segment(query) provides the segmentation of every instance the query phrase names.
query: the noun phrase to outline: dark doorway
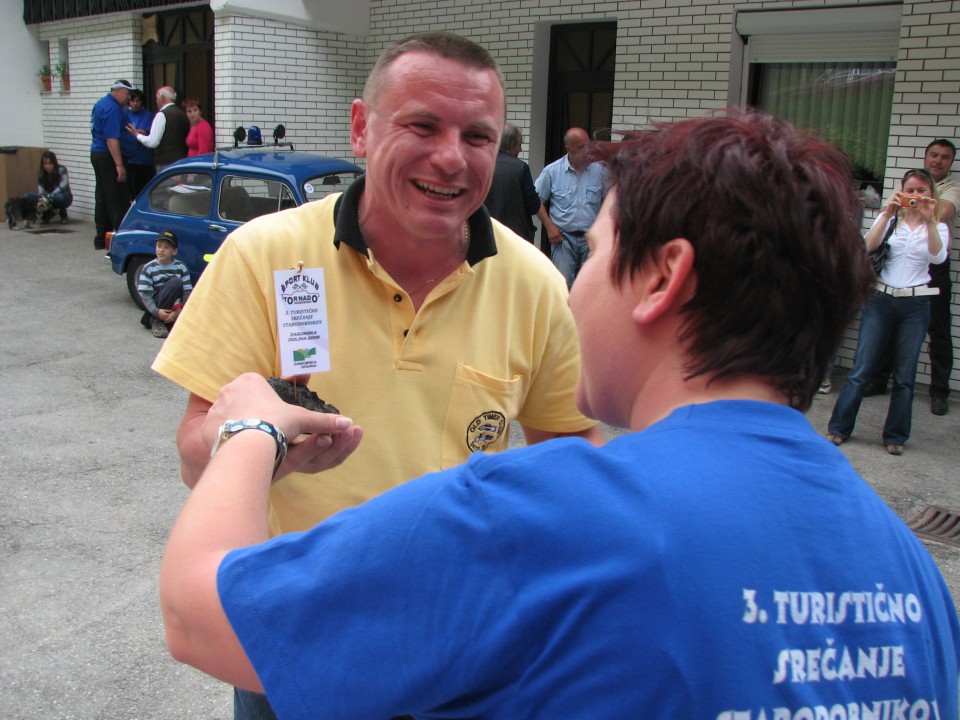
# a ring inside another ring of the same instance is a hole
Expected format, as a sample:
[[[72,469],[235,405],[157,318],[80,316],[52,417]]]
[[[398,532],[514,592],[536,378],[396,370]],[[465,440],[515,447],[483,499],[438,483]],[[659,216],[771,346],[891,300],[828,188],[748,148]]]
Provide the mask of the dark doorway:
[[[611,127],[616,55],[616,22],[562,24],[551,27],[550,66],[548,96],[548,108],[544,165],[564,155],[563,134],[571,127],[582,127],[593,138],[608,139]]]
[[[146,43],[143,49],[144,71],[144,92],[148,102],[152,104],[157,88],[167,85],[176,89],[178,105],[186,98],[195,98],[199,100],[204,117],[213,125],[215,120],[213,57],[214,14],[208,6],[148,15],[143,18]]]

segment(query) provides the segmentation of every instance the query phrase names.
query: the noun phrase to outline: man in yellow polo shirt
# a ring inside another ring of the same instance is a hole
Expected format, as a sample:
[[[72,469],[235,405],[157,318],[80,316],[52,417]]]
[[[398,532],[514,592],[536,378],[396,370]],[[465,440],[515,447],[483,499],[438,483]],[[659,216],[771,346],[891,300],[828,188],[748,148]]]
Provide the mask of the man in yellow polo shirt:
[[[244,372],[279,376],[281,364],[274,272],[298,267],[323,269],[331,371],[311,375],[309,387],[365,428],[364,440],[342,468],[316,475],[338,452],[327,437],[312,438],[291,447],[270,495],[271,534],[305,530],[337,511],[355,505],[424,473],[461,464],[474,452],[505,450],[512,419],[522,424],[528,443],[571,434],[602,443],[598,427],[576,409],[575,390],[580,370],[577,337],[562,276],[537,249],[491,219],[482,205],[491,184],[505,115],[505,94],[496,62],[480,46],[450,33],[431,33],[406,39],[384,51],[351,113],[351,141],[356,155],[367,159],[367,173],[344,194],[251,221],[230,235],[209,266],[152,367],[192,393],[177,435],[184,481],[192,487],[208,462],[211,449],[202,442],[201,426],[220,388]]]

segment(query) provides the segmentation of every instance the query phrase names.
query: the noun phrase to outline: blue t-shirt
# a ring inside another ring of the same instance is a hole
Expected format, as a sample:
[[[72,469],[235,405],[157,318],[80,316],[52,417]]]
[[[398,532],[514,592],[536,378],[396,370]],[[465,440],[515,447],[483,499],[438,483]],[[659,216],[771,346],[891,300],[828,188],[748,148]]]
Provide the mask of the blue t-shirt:
[[[288,535],[227,555],[218,573],[220,600],[280,718],[383,718],[403,714],[425,717],[773,720],[921,717],[956,718],[960,628],[949,592],[930,554],[831,444],[820,437],[800,413],[782,406],[745,400],[682,407],[644,431],[623,436],[598,449],[579,439],[558,440],[492,456],[475,456],[462,467],[420,478],[330,519],[308,533]]]
[[[133,134],[123,130],[120,136],[120,143],[122,156],[129,164],[142,165],[153,165],[153,153],[152,149],[140,143]],[[135,113],[128,109],[123,112],[123,121],[124,127],[128,124],[133,124],[136,128],[149,132],[152,124],[153,114],[144,108]]]
[[[109,93],[96,102],[92,110],[90,127],[92,139],[91,146],[91,152],[109,152],[106,141],[109,137],[119,139],[123,130],[123,110],[112,94]]]

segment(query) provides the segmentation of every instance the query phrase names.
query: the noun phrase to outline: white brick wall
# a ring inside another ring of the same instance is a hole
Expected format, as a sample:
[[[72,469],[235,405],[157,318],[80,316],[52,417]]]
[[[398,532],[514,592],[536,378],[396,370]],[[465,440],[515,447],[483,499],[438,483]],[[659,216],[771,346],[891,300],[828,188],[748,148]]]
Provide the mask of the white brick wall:
[[[217,111],[216,134],[218,146],[231,145],[236,126],[258,125],[269,143],[274,126],[283,123],[288,139],[298,149],[354,160],[350,144],[350,104],[360,93],[368,68],[363,38],[314,31],[290,24],[244,17],[218,16],[215,20],[214,44]]]
[[[59,81],[55,78],[52,92],[43,94],[43,130],[44,144],[56,153],[59,161],[68,168],[75,200],[71,212],[92,217],[94,179],[90,159],[90,116],[93,105],[106,94],[114,81],[123,77],[138,87],[142,82],[141,26],[139,16],[131,13],[116,13],[96,17],[39,25],[40,40],[50,42],[51,66],[59,62],[60,40],[66,39],[69,58],[71,88],[69,92],[61,91]]]

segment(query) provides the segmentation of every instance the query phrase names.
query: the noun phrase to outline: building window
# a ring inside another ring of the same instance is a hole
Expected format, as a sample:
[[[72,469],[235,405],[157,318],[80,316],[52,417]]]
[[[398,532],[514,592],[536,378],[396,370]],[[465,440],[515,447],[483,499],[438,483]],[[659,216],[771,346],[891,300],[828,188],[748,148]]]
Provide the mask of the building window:
[[[883,185],[903,6],[895,2],[844,7],[744,10],[736,12],[736,29],[742,40],[741,100],[746,104],[780,116],[840,147],[849,157],[866,206],[878,206]]]
[[[764,63],[751,66],[751,105],[784,118],[799,127],[814,131],[822,138],[839,146],[849,157],[865,200],[880,200],[884,175],[896,69],[895,62],[822,63]]]

